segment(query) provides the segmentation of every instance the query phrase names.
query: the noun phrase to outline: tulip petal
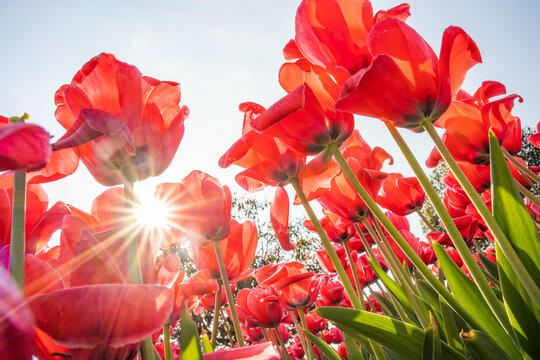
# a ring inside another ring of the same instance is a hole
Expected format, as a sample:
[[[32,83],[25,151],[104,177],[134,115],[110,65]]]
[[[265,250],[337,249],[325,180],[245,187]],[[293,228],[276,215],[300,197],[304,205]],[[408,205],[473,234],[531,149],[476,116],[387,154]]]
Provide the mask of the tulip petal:
[[[282,186],[277,186],[275,196],[272,202],[270,210],[270,220],[279,242],[282,248],[286,251],[294,250],[296,247],[290,240],[290,236],[288,230],[289,208],[289,198],[286,191]]]

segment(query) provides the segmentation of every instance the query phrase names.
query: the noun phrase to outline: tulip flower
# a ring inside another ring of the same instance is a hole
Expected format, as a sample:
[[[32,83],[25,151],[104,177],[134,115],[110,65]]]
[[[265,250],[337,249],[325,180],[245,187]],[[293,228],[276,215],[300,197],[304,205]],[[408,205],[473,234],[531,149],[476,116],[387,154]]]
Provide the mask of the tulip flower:
[[[30,298],[29,303],[36,319],[36,325],[52,337],[57,344],[66,347],[74,359],[95,359],[102,358],[129,359],[138,349],[138,343],[163,326],[172,309],[172,297],[170,291],[164,287],[152,285],[129,285],[110,284],[74,287],[34,296]],[[153,309],[152,313],[143,309]]]
[[[408,4],[402,4],[385,11],[380,11],[374,14],[371,2],[358,0],[345,2],[330,0],[319,1],[309,0],[304,0],[298,8],[295,21],[296,29],[295,40],[287,45],[284,51],[285,58],[290,60],[295,58],[304,57],[310,62],[327,70],[337,67],[345,68],[351,76],[363,68],[368,66],[372,56],[367,46],[368,34],[376,23],[388,17],[396,17],[402,20],[406,20],[410,14]]]
[[[424,202],[425,194],[421,186],[415,177],[410,177],[404,178],[401,174],[391,173],[383,181],[380,194],[376,198],[377,202],[383,207],[400,216],[406,216],[420,209]]]
[[[256,133],[252,128],[252,122],[265,112],[265,108],[255,103],[242,103],[239,107],[240,111],[244,112],[244,119],[242,137],[219,159],[219,166],[225,168],[233,164],[240,166],[246,169],[235,177],[236,182],[246,190],[252,192],[261,190],[268,185],[277,187],[276,194],[271,211],[271,222],[282,248],[286,250],[293,250],[296,246],[291,243],[287,229],[288,225],[288,214],[289,204],[288,197],[284,189],[278,187],[286,185],[290,180],[298,177],[305,164],[305,155],[296,151],[277,138],[263,134]]]
[[[243,289],[239,291],[237,298],[237,305],[244,311],[246,316],[255,319],[260,326],[266,328],[275,328],[280,324],[285,315],[283,307],[280,303],[278,295],[274,289],[270,287],[267,290],[261,287],[257,287],[252,289]]]
[[[228,236],[219,242],[219,244],[227,272],[227,276],[231,282],[236,282],[244,279],[249,275],[247,272],[253,261],[257,247],[258,237],[256,225],[251,221],[247,221],[241,224],[232,219],[231,224],[231,230]],[[218,263],[213,246],[214,245],[210,244],[209,245],[201,246],[192,245],[191,249],[194,262],[199,270],[208,269],[215,280],[221,277]]]
[[[230,189],[226,186],[222,186],[218,180],[200,171],[193,171],[179,183],[167,183],[159,184],[156,189],[156,198],[170,209],[168,216],[170,221],[178,225],[192,243],[198,246],[203,246],[209,244],[213,241],[217,241],[225,239],[229,233],[230,229],[232,200]]]
[[[7,117],[0,116],[0,171],[10,170],[33,169],[37,170],[43,168],[47,163],[51,156],[51,145],[49,144],[50,136],[42,127],[36,125],[19,122],[11,123]]]
[[[278,138],[296,150],[306,155],[315,155],[325,150],[329,144],[335,143],[339,146],[350,136],[354,128],[354,119],[352,114],[336,111],[331,107],[326,107],[318,101],[316,95],[308,85],[302,84],[270,107],[253,121],[252,125],[253,129]]]
[[[161,81],[142,75],[136,67],[119,61],[111,54],[102,53],[89,61],[78,71],[69,85],[64,85],[56,92],[55,101],[57,108],[55,114],[56,120],[67,130],[63,137],[52,146],[56,150],[74,147],[77,154],[97,181],[104,185],[109,186],[142,180],[162,173],[172,161],[183,135],[184,127],[183,122],[190,112],[186,106],[180,107],[180,87],[178,83]]]
[[[317,300],[317,306],[337,306],[343,299],[345,295],[344,288],[342,284],[339,281],[330,279],[330,276],[326,275],[326,276],[321,277],[321,282],[319,296],[320,294],[320,299]]]
[[[331,329],[323,331],[323,335],[324,341],[328,343],[329,344],[338,344],[342,342],[343,340],[343,336],[340,330],[336,327],[332,327]]]
[[[435,122],[449,106],[454,94],[458,92],[467,70],[482,60],[475,42],[459,27],[449,27],[444,32],[439,60],[424,39],[413,29],[397,18],[387,18],[375,24],[368,36],[368,48],[374,57],[369,67],[356,72],[344,85],[336,105],[338,110],[351,112],[360,115],[378,118],[388,124],[398,127],[404,127],[416,132],[424,131],[421,124],[425,121]]]

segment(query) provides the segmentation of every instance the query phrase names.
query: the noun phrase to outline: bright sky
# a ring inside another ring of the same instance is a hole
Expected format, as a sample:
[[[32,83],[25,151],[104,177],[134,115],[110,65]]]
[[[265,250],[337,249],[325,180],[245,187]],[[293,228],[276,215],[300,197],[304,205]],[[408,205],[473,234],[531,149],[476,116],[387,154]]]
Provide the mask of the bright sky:
[[[159,182],[178,182],[193,169],[205,171],[237,190],[232,177],[241,169],[233,168],[222,170],[217,165],[218,158],[240,137],[242,118],[236,107],[243,101],[256,101],[267,107],[284,95],[277,81],[278,68],[283,61],[281,51],[286,42],[294,36],[294,17],[299,1],[287,0],[213,0],[142,1],[138,0],[106,1],[4,1],[0,2],[1,43],[0,70],[0,114],[7,116],[29,113],[31,121],[43,126],[57,139],[65,132],[54,120],[54,93],[63,84],[68,83],[86,61],[103,51],[114,53],[120,60],[137,66],[143,74],[159,79],[181,82],[184,103],[190,107],[191,113],[185,124],[186,132],[173,163],[161,177],[140,183],[137,188],[150,190]],[[444,28],[450,25],[462,26],[478,44],[485,62],[470,72],[464,88],[472,92],[484,80],[498,80],[505,84],[509,92],[521,94],[526,102],[516,105],[515,112],[525,124],[535,126],[540,112],[538,96],[540,41],[539,5],[536,1],[466,0],[413,0],[409,23],[427,40],[438,54]],[[94,181],[82,164],[75,175],[46,186],[52,203],[61,199],[89,212],[92,199],[106,189]],[[371,146],[382,146],[396,157],[397,165],[386,170],[411,174],[385,130],[376,119],[357,119],[356,126]],[[406,136],[423,163],[431,147],[425,135]],[[373,1],[374,10],[385,9],[397,5],[397,1]]]

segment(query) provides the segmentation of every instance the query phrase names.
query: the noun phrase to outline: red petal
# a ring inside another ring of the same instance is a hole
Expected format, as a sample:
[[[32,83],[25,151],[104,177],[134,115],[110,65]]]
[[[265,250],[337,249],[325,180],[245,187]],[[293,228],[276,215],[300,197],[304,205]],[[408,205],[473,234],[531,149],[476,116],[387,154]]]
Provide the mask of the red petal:
[[[282,248],[287,251],[296,249],[296,246],[290,242],[290,237],[288,231],[289,205],[289,199],[286,191],[282,186],[277,186],[275,196],[270,209],[270,215],[271,223]]]
[[[88,349],[103,345],[116,348],[141,341],[159,329],[168,318],[172,309],[172,299],[171,292],[164,287],[151,285],[127,285],[107,284],[75,287],[35,296],[30,299],[29,303],[34,312],[37,325],[54,339],[57,344],[70,348],[83,348]]]

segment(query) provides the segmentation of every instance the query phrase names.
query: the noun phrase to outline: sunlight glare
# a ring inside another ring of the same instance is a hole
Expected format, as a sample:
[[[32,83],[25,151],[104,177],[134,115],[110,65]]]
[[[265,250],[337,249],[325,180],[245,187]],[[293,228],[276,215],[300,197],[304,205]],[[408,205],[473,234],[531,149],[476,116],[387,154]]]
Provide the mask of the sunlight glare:
[[[152,198],[150,199],[144,199],[138,207],[136,211],[136,217],[139,222],[144,225],[148,227],[155,228],[163,228],[167,227],[168,223],[167,218],[169,210],[165,204],[159,202]]]

